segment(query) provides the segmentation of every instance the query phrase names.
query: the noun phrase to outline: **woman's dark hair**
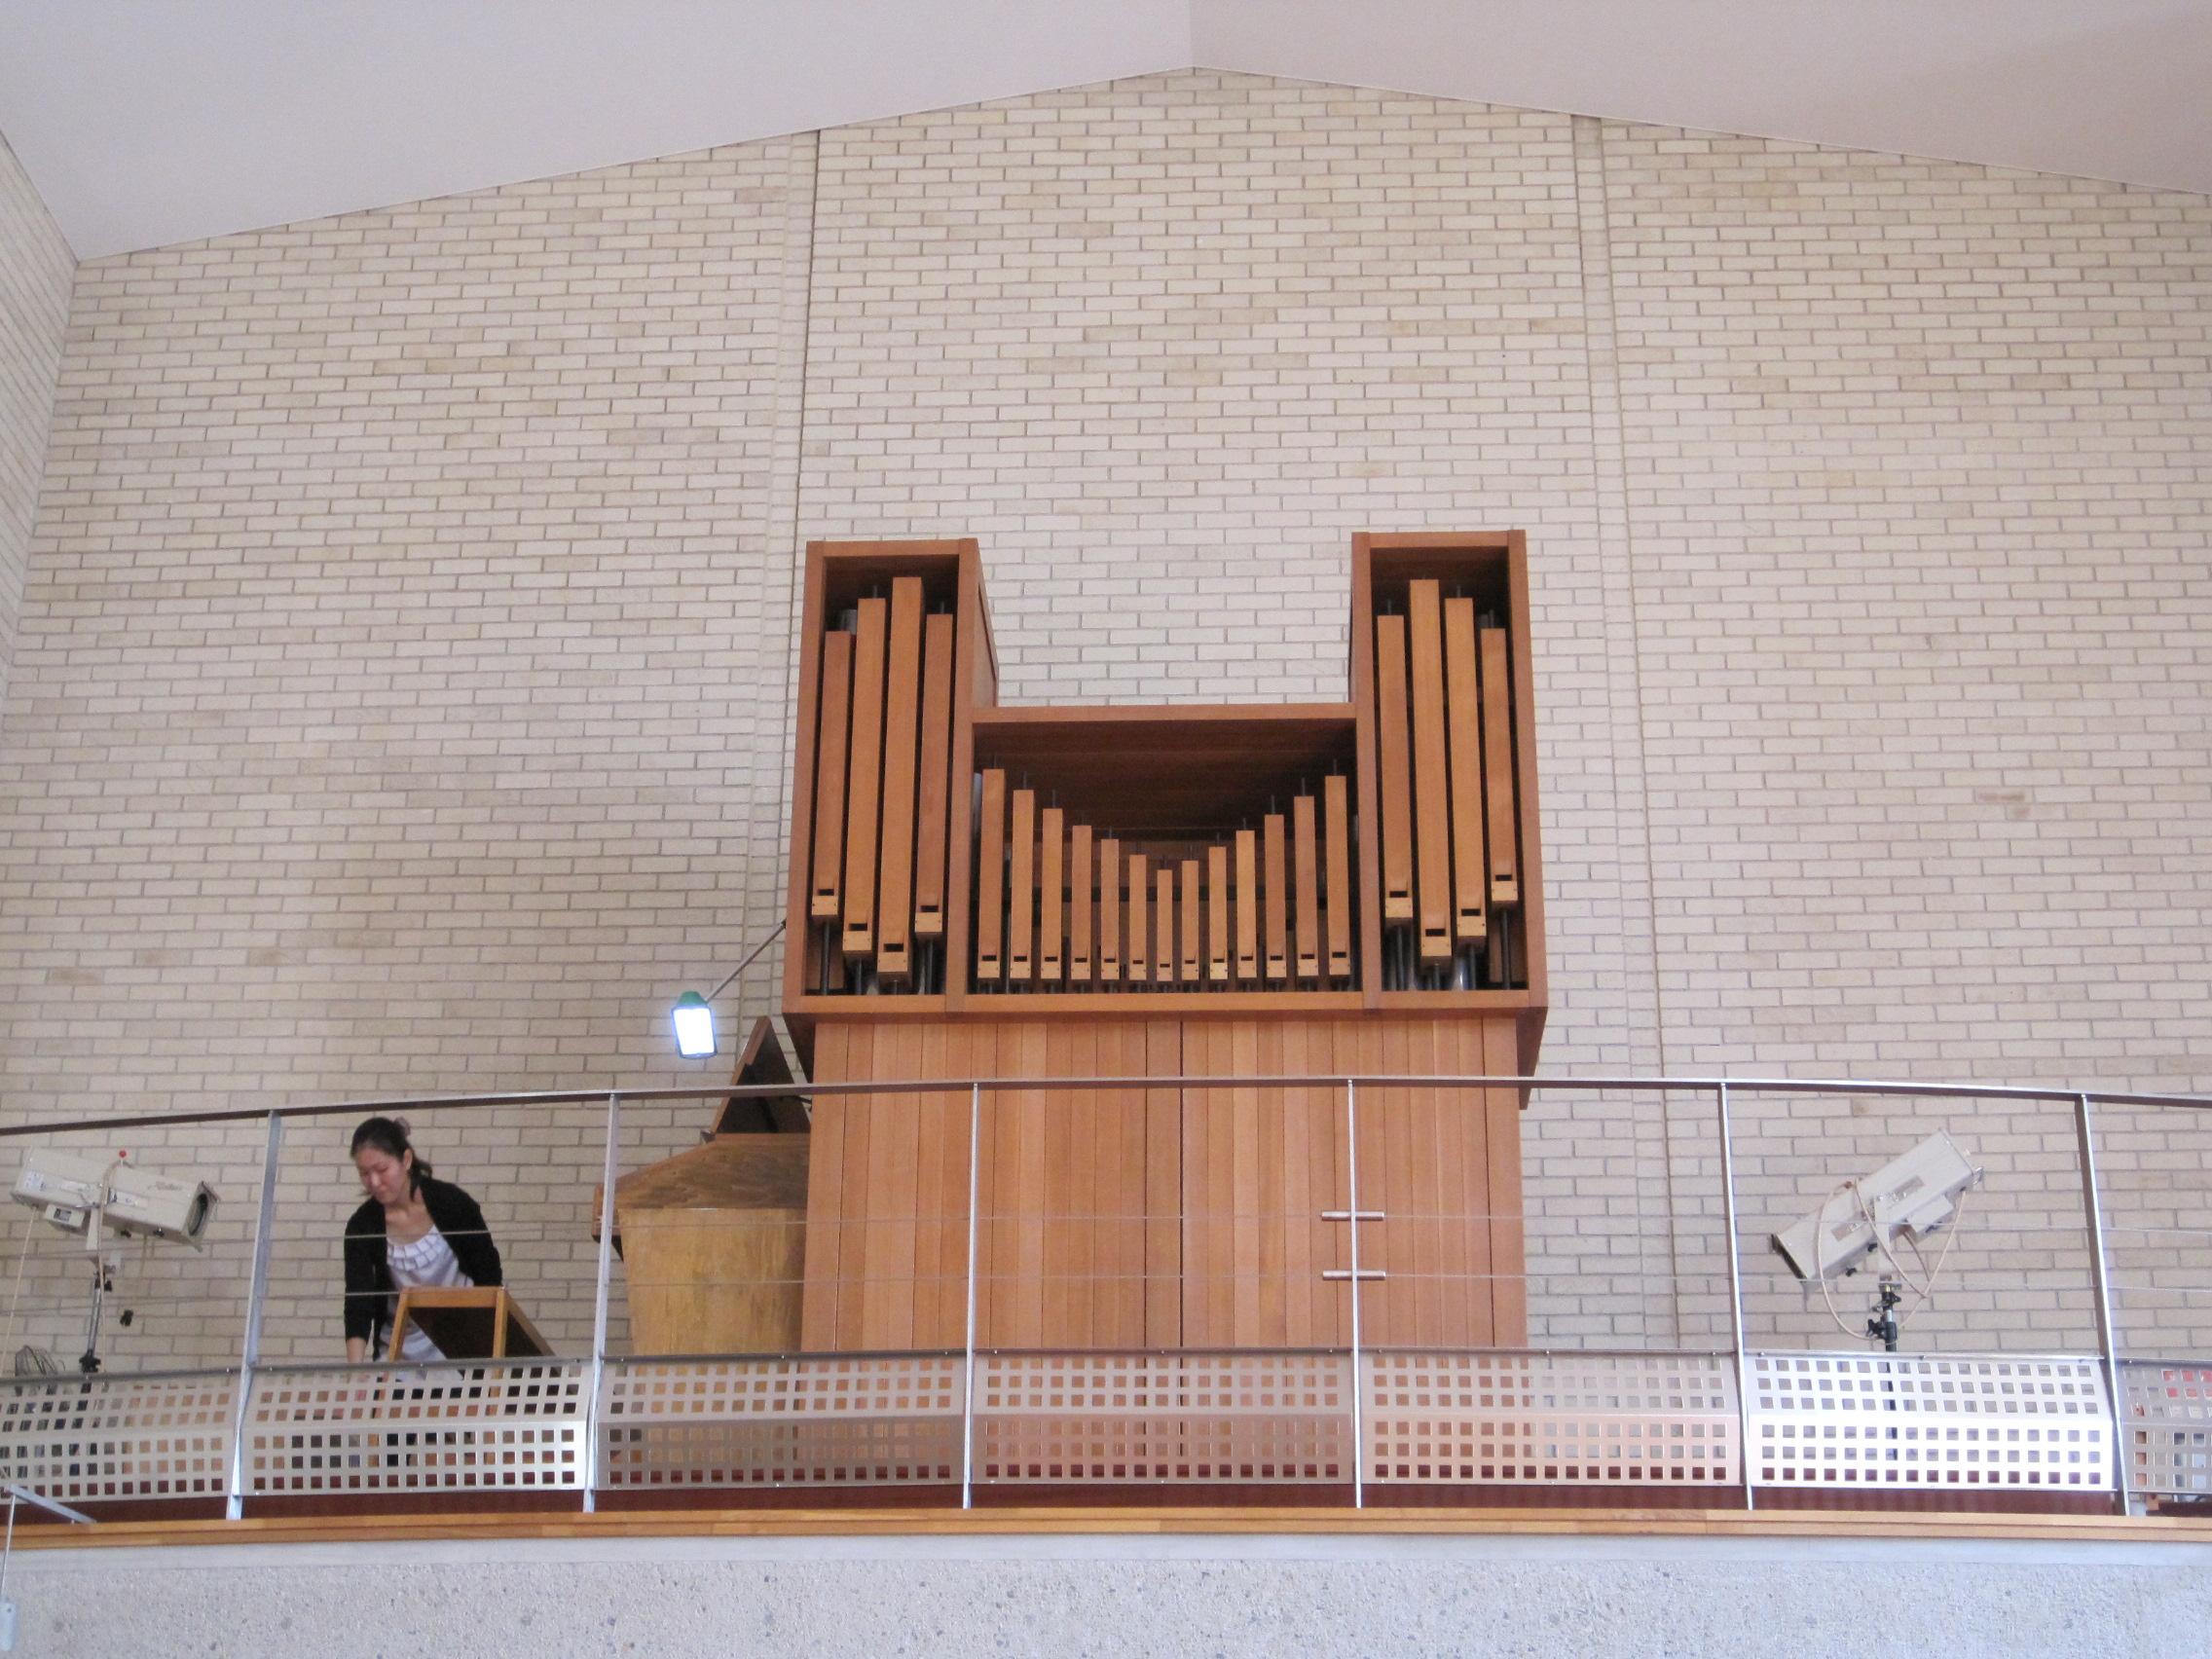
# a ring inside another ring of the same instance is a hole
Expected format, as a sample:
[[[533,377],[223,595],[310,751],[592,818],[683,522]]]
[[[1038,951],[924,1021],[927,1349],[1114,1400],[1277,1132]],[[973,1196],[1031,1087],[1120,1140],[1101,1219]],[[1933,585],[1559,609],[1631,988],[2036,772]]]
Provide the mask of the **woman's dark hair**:
[[[364,1120],[353,1132],[349,1156],[356,1156],[365,1147],[373,1147],[403,1162],[407,1154],[416,1154],[412,1167],[412,1183],[416,1186],[432,1172],[430,1166],[411,1145],[409,1125],[405,1119],[377,1116]]]

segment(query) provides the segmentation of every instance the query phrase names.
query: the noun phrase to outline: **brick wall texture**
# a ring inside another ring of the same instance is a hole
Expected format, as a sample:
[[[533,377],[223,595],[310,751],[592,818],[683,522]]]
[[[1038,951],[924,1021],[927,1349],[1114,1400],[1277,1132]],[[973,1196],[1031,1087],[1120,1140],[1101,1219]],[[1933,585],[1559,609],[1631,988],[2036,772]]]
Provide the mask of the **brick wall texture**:
[[[1530,535],[1553,999],[1543,1068],[2212,1088],[2212,202],[2112,184],[1196,71],[937,112],[102,260],[79,267],[44,459],[6,414],[0,502],[43,470],[0,725],[0,1093],[8,1119],[690,1080],[663,1034],[671,994],[713,979],[778,918],[797,558],[807,536],[972,535],[981,538],[1007,701],[1343,697],[1348,544],[1355,530],[1520,527]],[[1739,1109],[1749,1243],[1939,1125],[1992,1170],[1921,1335],[2044,1348],[2091,1341],[2071,1118],[2063,1107],[1776,1095]],[[1663,1345],[1726,1331],[1710,1095],[1540,1097],[1529,1116],[1532,1309],[1545,1338]],[[588,1339],[596,1118],[570,1107],[547,1128],[442,1114],[424,1144],[478,1193],[557,1341]],[[2144,1235],[2117,1268],[2140,1346],[2212,1342],[2200,1216],[2212,1133],[2167,1115],[2113,1137],[2113,1203]],[[293,1125],[279,1208],[275,1351],[335,1349],[335,1233],[351,1190],[339,1120]],[[242,1275],[260,1127],[152,1130],[144,1156],[225,1164],[226,1236],[204,1257],[147,1254],[140,1282],[182,1286]],[[79,1269],[27,1216],[13,1333],[62,1343]],[[1824,1341],[1825,1310],[1751,1260],[1754,1338]],[[636,1111],[626,1158],[692,1139],[697,1109]],[[55,284],[0,238],[1,319]],[[235,1344],[235,1317],[171,1317],[174,1350]],[[768,1006],[761,974],[723,1012]]]
[[[0,707],[4,707],[67,315],[75,261],[65,241],[4,139],[0,137]]]

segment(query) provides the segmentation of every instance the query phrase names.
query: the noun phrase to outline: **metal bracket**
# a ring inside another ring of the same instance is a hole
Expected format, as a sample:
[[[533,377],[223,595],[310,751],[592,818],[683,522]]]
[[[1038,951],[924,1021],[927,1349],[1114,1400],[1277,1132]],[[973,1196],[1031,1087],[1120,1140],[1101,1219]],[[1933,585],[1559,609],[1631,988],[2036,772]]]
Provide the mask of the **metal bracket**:
[[[1332,1221],[1379,1221],[1386,1219],[1386,1212],[1361,1209],[1355,1212],[1350,1210],[1331,1210],[1320,1212],[1320,1219]]]
[[[1326,1280],[1382,1280],[1388,1276],[1385,1271],[1369,1269],[1351,1270],[1323,1270],[1321,1276]]]

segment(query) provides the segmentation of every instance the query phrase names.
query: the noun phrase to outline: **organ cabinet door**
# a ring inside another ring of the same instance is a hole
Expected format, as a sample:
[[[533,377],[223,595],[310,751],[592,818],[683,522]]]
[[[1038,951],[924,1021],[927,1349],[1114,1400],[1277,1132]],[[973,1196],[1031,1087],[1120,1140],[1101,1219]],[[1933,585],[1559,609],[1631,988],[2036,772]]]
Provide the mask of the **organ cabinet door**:
[[[979,551],[973,541],[813,543],[805,582],[784,1012],[817,1083],[897,1082],[897,1092],[817,1096],[809,1171],[801,1346],[833,1351],[960,1347],[966,1339],[970,1172],[977,1187],[977,1339],[987,1346],[1095,1349],[1335,1346],[1349,1341],[1347,1122],[1354,1117],[1362,1232],[1363,1333],[1377,1346],[1512,1346],[1526,1336],[1518,1097],[1509,1088],[1270,1084],[1270,1078],[1517,1075],[1532,1068],[1545,1008],[1525,545],[1519,533],[1356,536],[1351,552],[1350,693],[1341,704],[1000,707]],[[971,1097],[971,1077],[1036,1082]]]

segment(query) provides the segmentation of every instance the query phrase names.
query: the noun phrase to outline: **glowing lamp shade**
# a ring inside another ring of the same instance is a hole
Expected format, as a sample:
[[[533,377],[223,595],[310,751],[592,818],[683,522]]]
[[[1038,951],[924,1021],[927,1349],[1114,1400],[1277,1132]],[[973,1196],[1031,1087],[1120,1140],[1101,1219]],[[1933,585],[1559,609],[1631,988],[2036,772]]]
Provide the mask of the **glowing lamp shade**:
[[[680,1053],[686,1058],[710,1057],[716,1053],[717,1043],[712,1011],[706,1000],[696,992],[686,991],[680,996],[673,1010],[673,1025]]]

